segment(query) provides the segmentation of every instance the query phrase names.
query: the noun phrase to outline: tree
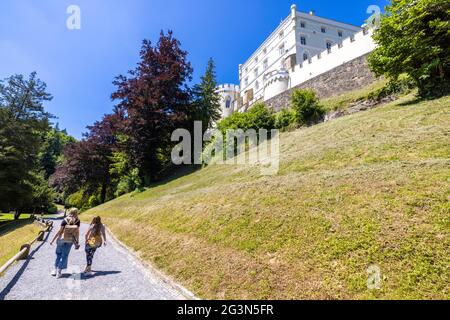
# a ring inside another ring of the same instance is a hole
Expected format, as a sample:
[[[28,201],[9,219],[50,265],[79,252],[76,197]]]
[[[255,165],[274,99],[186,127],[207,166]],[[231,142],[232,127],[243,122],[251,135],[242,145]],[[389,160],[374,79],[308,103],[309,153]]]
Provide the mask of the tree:
[[[206,72],[201,78],[200,84],[195,85],[193,89],[193,120],[202,121],[204,131],[212,127],[214,123],[221,119],[220,97],[217,91],[217,85],[214,62],[211,57],[208,62]]]
[[[408,74],[415,82],[419,89],[419,95],[423,97],[438,96],[448,93],[450,88],[450,2],[446,0],[392,0],[381,20],[381,24],[374,34],[374,39],[378,45],[374,52],[369,56],[369,63],[372,69],[378,76],[384,75],[395,80],[403,73]]]
[[[192,69],[190,64],[187,60],[187,52],[180,49],[180,42],[174,38],[170,30],[167,35],[161,32],[158,43],[154,47],[149,40],[144,40],[140,54],[141,60],[136,69],[129,71],[128,77],[121,75],[115,78],[114,83],[118,89],[112,95],[112,99],[118,101],[117,111],[122,113],[124,117],[122,132],[127,138],[125,144],[125,151],[130,157],[132,167],[138,169],[142,179],[147,181],[156,179],[170,158],[170,135],[174,129],[185,126],[188,118],[190,103],[190,92],[186,82],[191,80]]]
[[[47,179],[55,172],[57,164],[62,161],[62,157],[65,146],[76,141],[75,139],[67,134],[66,130],[60,130],[57,124],[55,127],[48,131],[44,137],[42,145],[42,149],[39,156],[40,167],[44,170],[44,178]]]
[[[110,168],[112,161],[112,156],[117,147],[116,134],[122,118],[117,114],[110,115],[105,115],[102,120],[97,122],[92,126],[88,127],[88,131],[84,136],[84,140],[77,142],[68,144],[64,150],[64,161],[57,168],[55,173],[51,178],[51,183],[60,193],[71,194],[81,190],[89,196],[98,195],[99,203],[104,203],[107,197],[107,193],[111,182]]]
[[[0,80],[0,107],[7,109],[11,117],[11,120],[22,121],[36,129],[44,128],[46,132],[48,128],[48,120],[53,117],[53,116],[44,110],[43,101],[50,101],[54,98],[50,94],[46,92],[46,84],[37,77],[37,73],[33,72],[29,77],[29,79],[25,80],[23,75],[15,75],[8,78],[1,82]]]
[[[30,183],[32,178],[31,173],[33,166],[33,159],[32,155],[37,152],[38,139],[33,134],[17,121],[11,121],[11,116],[7,109],[3,107],[0,110],[0,211],[4,211],[8,212],[22,207],[31,202],[32,185]]]
[[[39,171],[38,157],[41,147],[42,139],[49,129],[49,120],[52,116],[46,112],[43,105],[45,101],[49,101],[53,98],[46,90],[46,84],[37,78],[37,74],[33,72],[27,80],[21,75],[14,75],[0,82],[0,205],[3,210],[15,210],[17,219],[23,210],[33,206],[34,197],[33,186]]]

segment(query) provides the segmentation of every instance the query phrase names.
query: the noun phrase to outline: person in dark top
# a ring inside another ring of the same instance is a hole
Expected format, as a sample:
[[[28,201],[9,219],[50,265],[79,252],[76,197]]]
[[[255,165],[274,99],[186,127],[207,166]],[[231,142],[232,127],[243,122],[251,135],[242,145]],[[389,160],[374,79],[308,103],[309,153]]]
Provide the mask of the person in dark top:
[[[56,254],[56,258],[54,266],[55,267],[51,274],[52,275],[61,278],[62,270],[67,269],[69,254],[73,244],[75,245],[75,249],[79,249],[79,235],[80,221],[78,218],[78,210],[75,208],[71,208],[68,213],[68,217],[64,219],[59,230],[55,235],[50,244],[53,245],[54,242],[57,241]]]

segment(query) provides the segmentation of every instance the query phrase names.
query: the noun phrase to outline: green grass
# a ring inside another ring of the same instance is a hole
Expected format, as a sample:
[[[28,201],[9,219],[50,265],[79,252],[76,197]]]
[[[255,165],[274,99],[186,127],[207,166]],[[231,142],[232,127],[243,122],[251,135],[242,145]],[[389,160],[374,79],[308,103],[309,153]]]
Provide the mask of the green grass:
[[[255,167],[212,165],[204,169],[155,186],[142,193],[127,195],[86,212],[81,218],[88,220],[99,214],[117,236],[140,254],[141,258],[166,272],[202,298],[227,299],[450,299],[450,97],[429,101],[417,101],[410,95],[387,105],[311,127],[281,134],[281,167],[278,176],[262,177]],[[380,266],[383,278],[380,290],[368,290],[367,285],[367,268],[372,265]]]
[[[321,101],[321,103],[324,107],[324,109],[328,112],[330,111],[343,110],[347,109],[350,104],[360,101],[365,100],[373,93],[381,89],[388,84],[388,80],[384,78],[380,78],[371,84],[361,89],[348,92],[338,96],[328,98]]]
[[[10,213],[0,213],[0,227],[2,223],[6,223],[14,220],[14,214]],[[19,219],[21,220],[25,219],[29,219],[31,215],[29,214],[21,214]]]
[[[37,237],[38,233],[40,230],[39,226],[29,221],[23,219],[11,224],[0,226],[0,267],[5,263],[17,253],[18,253],[22,245],[30,242]]]

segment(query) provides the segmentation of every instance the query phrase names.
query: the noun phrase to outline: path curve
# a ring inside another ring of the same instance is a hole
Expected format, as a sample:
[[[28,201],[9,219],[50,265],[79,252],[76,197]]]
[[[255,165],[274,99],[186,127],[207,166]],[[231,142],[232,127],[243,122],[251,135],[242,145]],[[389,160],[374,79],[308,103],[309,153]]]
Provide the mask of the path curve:
[[[48,244],[59,227],[61,220],[55,220],[53,229],[44,242],[34,245],[31,250],[29,259],[17,262],[0,279],[0,300],[87,300],[167,300],[190,299],[194,296],[187,290],[155,271],[148,269],[124,247],[109,235],[107,246],[98,249],[94,257],[93,270],[96,271],[93,276],[85,276],[82,272],[85,266],[85,255],[83,245],[77,252],[73,247],[69,257],[69,268],[63,272],[62,278],[58,279],[50,275],[54,263],[56,246]],[[88,229],[88,224],[81,224],[81,238]]]

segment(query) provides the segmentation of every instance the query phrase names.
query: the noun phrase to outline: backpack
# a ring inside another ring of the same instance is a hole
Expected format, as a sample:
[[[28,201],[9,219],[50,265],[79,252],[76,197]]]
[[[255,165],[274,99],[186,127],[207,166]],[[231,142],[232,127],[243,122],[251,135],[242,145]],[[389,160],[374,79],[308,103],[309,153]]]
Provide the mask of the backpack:
[[[76,233],[78,229],[77,222],[78,224],[78,220],[76,219],[74,219],[66,218],[65,221],[67,223],[64,229],[63,234],[63,240],[66,242],[71,242],[76,243]]]
[[[98,233],[100,234],[95,235],[91,235],[87,241],[88,245],[92,248],[98,248],[102,246],[102,242],[103,242],[101,234],[101,232]]]

